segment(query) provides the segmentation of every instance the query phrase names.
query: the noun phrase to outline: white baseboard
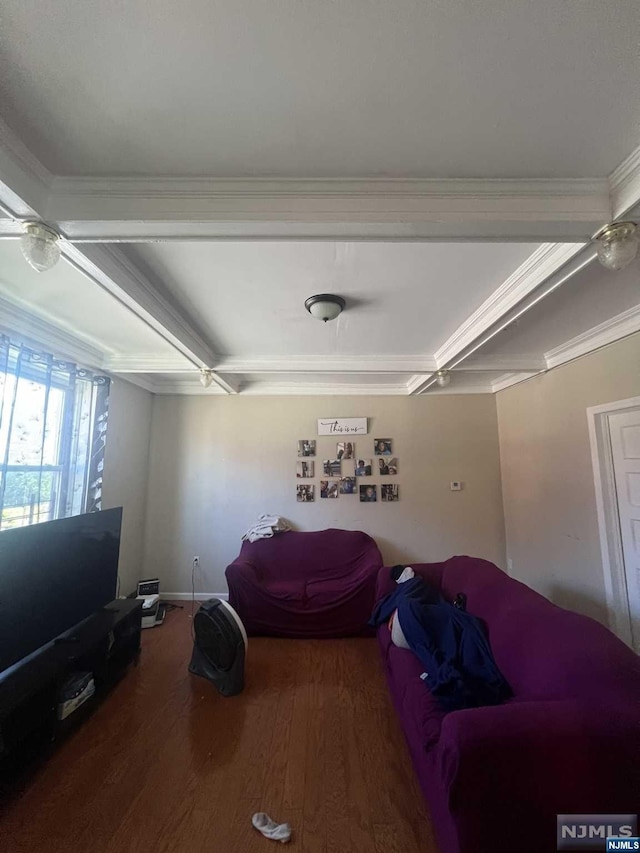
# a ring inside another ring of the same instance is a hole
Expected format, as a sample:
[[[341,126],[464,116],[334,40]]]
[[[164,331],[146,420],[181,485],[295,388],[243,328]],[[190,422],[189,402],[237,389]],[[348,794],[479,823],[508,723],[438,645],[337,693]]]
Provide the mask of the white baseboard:
[[[161,591],[161,599],[169,601],[189,601],[193,598],[197,601],[206,601],[215,598],[227,601],[229,596],[227,592],[221,593],[213,593],[215,592],[206,593],[196,592],[194,596],[191,592],[167,592]]]

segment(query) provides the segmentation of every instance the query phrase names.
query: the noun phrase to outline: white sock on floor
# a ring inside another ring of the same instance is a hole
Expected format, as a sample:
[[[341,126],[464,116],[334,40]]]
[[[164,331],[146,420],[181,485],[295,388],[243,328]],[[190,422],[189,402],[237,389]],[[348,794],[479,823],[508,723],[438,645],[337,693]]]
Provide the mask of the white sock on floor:
[[[399,584],[413,578],[415,574],[414,570],[410,567],[406,567],[401,574],[397,579],[397,583]]]
[[[267,838],[285,843],[289,841],[291,836],[291,829],[288,823],[278,824],[274,821],[265,813],[255,813],[252,818],[252,825],[258,830]]]

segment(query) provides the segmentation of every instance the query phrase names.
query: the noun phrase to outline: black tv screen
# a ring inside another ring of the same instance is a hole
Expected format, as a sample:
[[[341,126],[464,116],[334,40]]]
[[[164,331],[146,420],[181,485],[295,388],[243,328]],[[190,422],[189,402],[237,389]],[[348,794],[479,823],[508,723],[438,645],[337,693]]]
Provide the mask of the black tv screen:
[[[116,596],[122,507],[33,525],[0,532],[0,672],[18,662],[112,601]]]

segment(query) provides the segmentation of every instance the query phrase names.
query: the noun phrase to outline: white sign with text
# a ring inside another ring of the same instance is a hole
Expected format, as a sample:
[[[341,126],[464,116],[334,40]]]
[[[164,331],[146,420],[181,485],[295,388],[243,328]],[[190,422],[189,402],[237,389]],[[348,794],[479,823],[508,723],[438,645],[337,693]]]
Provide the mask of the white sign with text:
[[[367,418],[322,418],[318,420],[318,435],[359,435],[367,433]]]

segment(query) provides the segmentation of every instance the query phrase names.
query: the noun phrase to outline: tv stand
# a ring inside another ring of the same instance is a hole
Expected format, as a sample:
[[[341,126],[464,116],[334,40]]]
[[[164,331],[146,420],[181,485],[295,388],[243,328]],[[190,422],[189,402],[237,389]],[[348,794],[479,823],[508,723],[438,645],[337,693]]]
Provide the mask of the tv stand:
[[[118,599],[86,619],[22,662],[0,674],[0,788],[10,784],[22,768],[74,728],[86,717],[114,683],[120,678],[129,664],[137,661],[140,651],[142,602],[134,599]],[[57,708],[61,688],[72,674],[83,671],[93,672],[95,694],[64,720],[58,720]]]

